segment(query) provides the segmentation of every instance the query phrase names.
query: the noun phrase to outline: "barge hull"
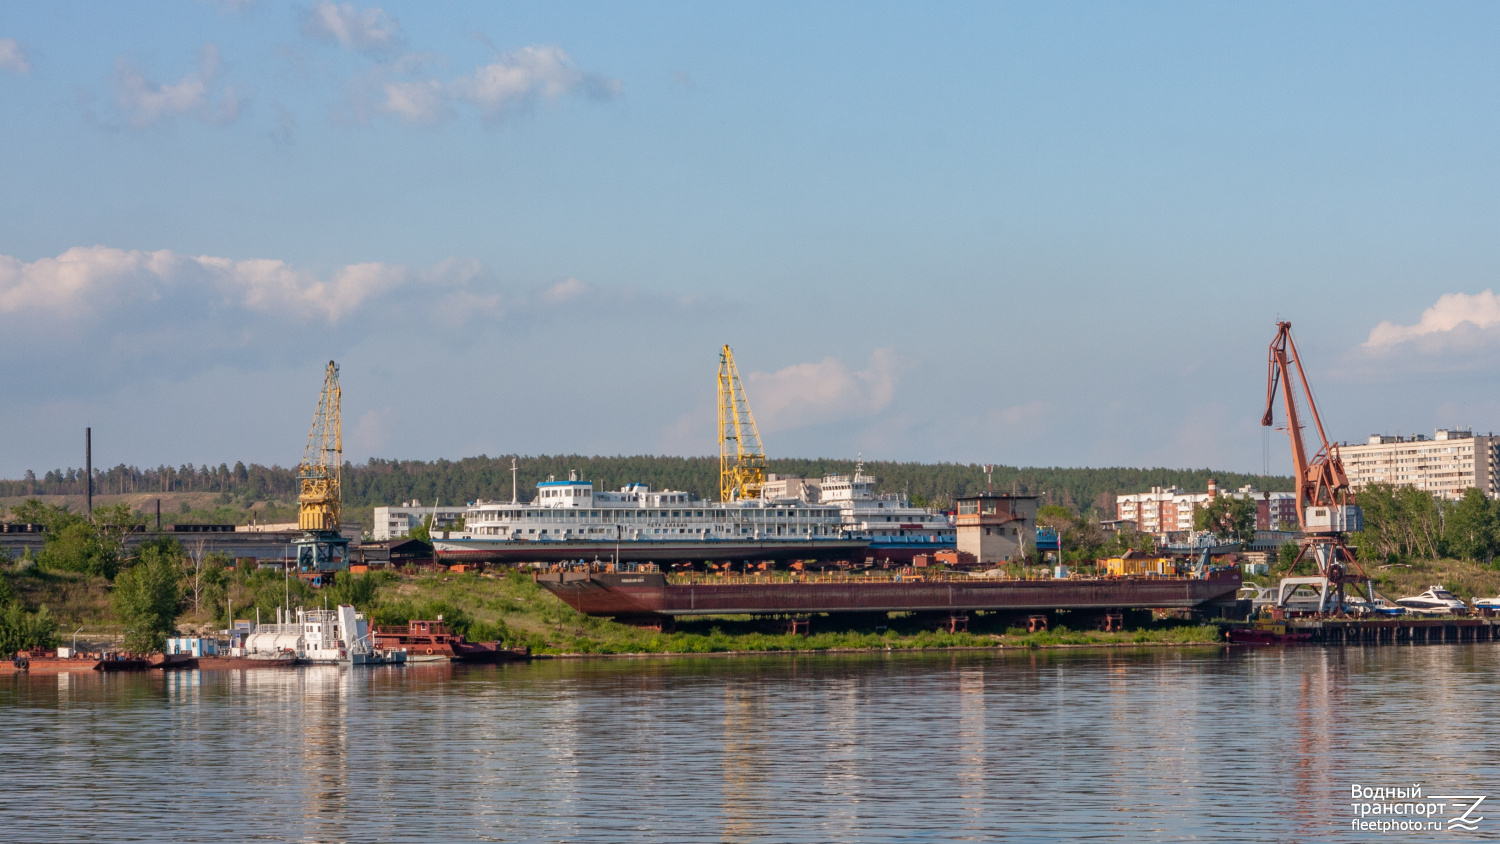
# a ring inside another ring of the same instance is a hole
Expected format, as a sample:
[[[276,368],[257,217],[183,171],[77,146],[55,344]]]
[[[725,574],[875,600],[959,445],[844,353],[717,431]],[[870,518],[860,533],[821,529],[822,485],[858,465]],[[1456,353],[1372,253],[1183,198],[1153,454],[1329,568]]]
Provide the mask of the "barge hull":
[[[1237,573],[1201,579],[1175,578],[1120,578],[1053,580],[946,580],[930,581],[862,580],[671,583],[660,573],[538,572],[536,581],[579,612],[598,616],[763,614],[864,612],[1032,610],[1146,608],[1187,609],[1232,598],[1241,584]]]
[[[442,561],[455,563],[476,562],[498,563],[511,562],[564,562],[582,560],[617,560],[621,562],[656,562],[722,560],[848,560],[862,559],[870,544],[866,541],[847,540],[681,541],[653,541],[631,540],[617,544],[611,541],[522,541],[472,539],[468,540],[434,540],[435,555]]]

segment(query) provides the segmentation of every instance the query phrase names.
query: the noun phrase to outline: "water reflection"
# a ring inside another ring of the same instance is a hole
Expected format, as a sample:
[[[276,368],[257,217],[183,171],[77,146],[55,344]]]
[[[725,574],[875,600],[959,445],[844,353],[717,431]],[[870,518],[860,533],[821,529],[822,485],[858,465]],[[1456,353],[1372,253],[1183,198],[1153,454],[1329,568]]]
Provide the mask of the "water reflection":
[[[1456,646],[1222,651],[1209,649],[539,662],[529,666],[266,670],[0,677],[0,747],[5,747],[7,800],[0,802],[0,829],[23,831],[18,840],[490,841],[722,840],[736,842],[967,840],[1347,840],[1348,785],[1415,781],[1500,798],[1495,768],[1499,646]]]

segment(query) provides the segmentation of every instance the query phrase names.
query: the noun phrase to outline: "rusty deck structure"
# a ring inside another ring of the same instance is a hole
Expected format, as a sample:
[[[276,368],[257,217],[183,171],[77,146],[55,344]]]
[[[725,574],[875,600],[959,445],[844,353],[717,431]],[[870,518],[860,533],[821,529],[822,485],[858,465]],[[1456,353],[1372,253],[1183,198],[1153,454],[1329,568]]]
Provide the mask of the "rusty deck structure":
[[[1017,611],[1044,612],[1054,610],[1192,609],[1232,600],[1242,581],[1237,570],[1216,571],[1207,577],[1124,577],[1044,579],[979,578],[958,574],[882,577],[838,573],[817,575],[783,574],[732,576],[561,570],[534,574],[536,581],[578,611],[595,616],[626,617],[667,617],[705,615],[798,615],[828,613]]]
[[[1388,619],[1293,619],[1286,622],[1287,630],[1311,634],[1309,644],[1352,645],[1429,644],[1491,642],[1500,641],[1500,617],[1464,617],[1412,618],[1400,617]]]

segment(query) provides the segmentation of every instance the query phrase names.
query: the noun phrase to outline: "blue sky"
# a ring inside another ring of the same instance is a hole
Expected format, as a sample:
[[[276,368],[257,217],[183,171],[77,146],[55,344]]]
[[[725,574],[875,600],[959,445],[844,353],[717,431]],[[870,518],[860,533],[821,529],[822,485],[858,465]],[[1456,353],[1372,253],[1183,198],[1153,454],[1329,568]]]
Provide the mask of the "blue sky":
[[[1499,264],[1500,8],[1485,4],[327,4],[176,2],[8,4],[0,8],[0,346],[6,383],[0,475],[81,463],[81,428],[92,424],[100,463],[294,462],[300,455],[326,360],[342,364],[347,456],[421,458],[511,453],[713,453],[716,349],[733,345],[770,455],[1081,465],[1263,467],[1264,352],[1278,318],[1293,320],[1331,435],[1343,439],[1453,425],[1500,429],[1500,302],[1492,293]],[[1268,460],[1284,471],[1287,449],[1276,433]]]

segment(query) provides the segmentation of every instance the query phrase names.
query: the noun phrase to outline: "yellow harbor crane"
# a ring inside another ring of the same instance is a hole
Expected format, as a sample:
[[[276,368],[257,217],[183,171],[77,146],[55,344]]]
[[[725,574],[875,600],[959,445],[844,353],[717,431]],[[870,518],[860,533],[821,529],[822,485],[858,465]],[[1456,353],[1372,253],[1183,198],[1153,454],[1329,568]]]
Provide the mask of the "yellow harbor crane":
[[[730,348],[726,343],[721,352],[718,374],[718,405],[721,502],[760,497],[766,478],[766,460],[758,431]]]
[[[305,536],[296,543],[298,567],[307,570],[326,570],[340,567],[347,556],[348,541],[340,535],[342,450],[341,431],[341,389],[339,383],[339,366],[333,361],[328,362],[321,394],[306,448],[298,469],[299,493],[299,526]]]

